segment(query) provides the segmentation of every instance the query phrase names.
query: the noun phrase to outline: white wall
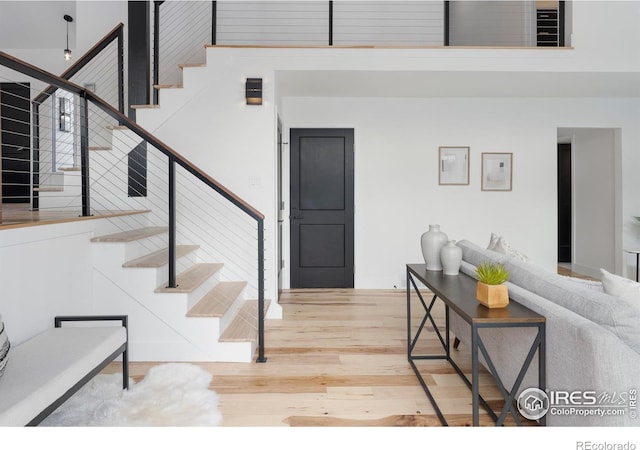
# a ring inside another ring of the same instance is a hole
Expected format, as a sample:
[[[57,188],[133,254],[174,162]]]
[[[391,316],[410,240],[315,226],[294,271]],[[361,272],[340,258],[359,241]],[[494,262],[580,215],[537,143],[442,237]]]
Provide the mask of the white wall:
[[[54,316],[68,314],[85,314],[90,312],[93,294],[92,265],[90,250],[90,239],[98,221],[84,221],[71,224],[50,225],[4,230],[0,234],[0,284],[2,288],[0,296],[0,311],[7,325],[7,332],[13,344],[18,344],[35,334],[52,327]]]
[[[63,57],[63,50],[66,44],[66,23],[63,18],[64,13],[71,15],[74,21],[69,24],[69,45],[76,59],[92,47],[95,43],[121,22],[127,25],[127,2],[122,0],[88,1],[18,1],[0,2],[0,24],[4,23],[0,28],[11,32],[0,34],[0,50],[8,53],[55,74],[61,74],[75,60],[65,61]],[[0,66],[0,76],[5,76],[8,72]],[[10,27],[6,26],[6,22],[16,22]],[[26,20],[35,14],[37,14],[36,19]]]
[[[485,246],[492,231],[502,235],[533,261],[555,271],[557,250],[556,173],[556,127],[563,122],[615,124],[622,126],[625,156],[634,155],[633,145],[640,143],[636,127],[638,102],[625,100],[515,99],[358,99],[284,98],[280,114],[285,125],[285,136],[294,127],[355,127],[356,207],[356,288],[389,288],[402,285],[404,264],[422,261],[419,243],[421,233],[427,230],[428,224],[439,223],[451,240],[468,239]],[[437,164],[438,146],[470,146],[471,173],[469,186],[438,186]],[[480,188],[480,160],[482,152],[513,152],[513,192],[482,192]],[[606,246],[613,243],[612,231],[609,235],[590,235],[591,240],[603,239],[598,244]],[[587,262],[594,267],[611,264],[610,259],[597,259]]]
[[[66,39],[67,23],[62,16],[69,15],[75,19],[76,15],[76,1],[1,1],[0,6],[0,48],[19,49],[59,49],[61,54],[66,45]],[[75,22],[70,22],[69,27],[69,45],[75,47]],[[38,30],[38,32],[27,32],[30,30]]]
[[[275,157],[276,138],[275,107],[273,100],[273,77],[264,77],[264,85],[268,97],[262,106],[246,106],[244,84],[247,77],[262,76],[264,71],[258,62],[241,63],[241,68],[224,59],[210,64],[205,68],[185,68],[184,73],[184,90],[163,93],[160,110],[137,110],[138,122],[175,150],[265,215],[266,299],[276,299],[277,285],[276,237],[275,233],[277,221],[275,175],[276,168]],[[258,256],[245,255],[245,248],[227,255],[220,254],[228,244],[247,243],[255,248],[255,233],[247,234],[244,230],[237,235],[221,229],[218,239],[229,240],[206,253],[222,258],[218,261],[229,265],[232,279],[238,280],[241,275],[252,272],[246,267],[254,267]],[[203,240],[204,235],[186,231],[184,237],[193,241],[188,243],[206,244]],[[268,313],[279,315],[281,311],[278,305],[273,305]],[[255,286],[254,280],[244,278],[249,282],[250,292]],[[197,198],[200,205],[209,204],[209,200]],[[225,224],[219,224],[227,230],[232,226],[224,219]],[[217,225],[211,221],[206,230],[214,229]],[[233,223],[232,213],[224,217]],[[197,208],[192,213],[201,214]],[[255,227],[255,220],[248,228]]]

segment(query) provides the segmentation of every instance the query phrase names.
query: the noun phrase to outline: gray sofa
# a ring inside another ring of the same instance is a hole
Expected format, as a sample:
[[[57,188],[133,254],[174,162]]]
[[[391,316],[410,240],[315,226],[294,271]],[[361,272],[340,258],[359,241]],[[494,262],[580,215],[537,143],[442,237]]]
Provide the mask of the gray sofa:
[[[547,392],[578,392],[569,406],[575,406],[575,410],[564,408],[552,408],[547,415],[547,424],[553,426],[640,426],[640,404],[636,410],[632,401],[640,389],[640,309],[626,301],[606,294],[598,289],[597,284],[561,276],[532,264],[481,247],[469,241],[457,242],[463,251],[462,272],[475,278],[475,269],[480,262],[488,260],[502,262],[511,273],[508,283],[510,298],[546,317],[547,369]],[[534,329],[482,329],[480,334],[506,388],[512,387],[523,360],[534,338]],[[464,344],[470,344],[470,326],[453,312],[450,319],[452,332]],[[537,357],[518,391],[537,386]],[[611,415],[612,411],[623,412],[623,415]],[[589,405],[595,396],[597,405]],[[558,401],[555,405],[565,405],[566,401]]]

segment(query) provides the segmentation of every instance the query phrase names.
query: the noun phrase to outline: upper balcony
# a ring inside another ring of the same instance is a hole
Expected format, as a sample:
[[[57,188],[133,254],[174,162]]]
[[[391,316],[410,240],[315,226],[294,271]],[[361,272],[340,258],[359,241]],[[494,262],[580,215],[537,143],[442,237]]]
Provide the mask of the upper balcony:
[[[560,1],[389,1],[336,1],[250,2],[217,1],[214,10],[215,44],[222,45],[310,46],[406,47],[480,46],[485,47],[562,47],[570,45],[570,31],[566,27],[566,1]],[[157,9],[161,15],[178,17],[174,12],[184,7],[166,2]]]
[[[204,62],[204,45],[213,45],[242,57],[259,59],[264,69],[272,68],[276,71],[346,71],[397,72],[432,73],[431,82],[463,78],[457,85],[467,86],[468,77],[498,84],[515,72],[523,75],[517,79],[510,78],[510,84],[541,84],[539,75],[546,74],[545,82],[557,84],[557,73],[568,81],[562,85],[574,86],[575,73],[587,88],[586,95],[594,91],[588,88],[594,77],[613,94],[633,91],[640,68],[640,0],[597,0],[549,1],[521,0],[506,1],[472,0],[384,0],[196,1],[152,1],[150,18],[154,42],[149,65],[155,73],[154,85],[180,84],[184,64]],[[37,16],[24,12],[29,6],[23,2],[0,2],[0,49],[55,73],[61,73],[67,67],[59,56],[63,44],[50,37],[57,32],[35,21],[55,16],[56,12],[46,11]],[[119,22],[128,23],[126,2],[61,2],[72,4],[75,19],[70,28],[71,45],[76,55],[89,50],[94,41]],[[40,2],[38,7],[47,10],[60,2]],[[276,65],[272,55],[283,56]],[[60,14],[58,26],[65,25]]]
[[[209,42],[218,47],[284,48],[301,50],[287,54],[301,57],[299,64],[293,63],[275,70],[359,70],[388,71],[573,73],[584,72],[616,74],[626,84],[630,74],[640,72],[640,59],[636,50],[640,45],[640,1],[538,1],[532,0],[498,1],[473,0],[469,1],[378,0],[372,1],[312,1],[242,1],[192,2],[193,12],[185,11],[184,2],[157,2],[153,15],[157,17],[159,33],[157,46],[160,50],[160,83],[171,83],[180,76],[178,64],[190,61],[170,60],[173,55],[185,58],[180,46],[187,46],[184,40],[193,39],[195,29],[201,30],[201,42]],[[329,58],[322,52],[304,51],[310,48],[351,49],[335,53]],[[189,37],[180,35],[170,30],[189,30]],[[313,55],[320,55],[319,61],[313,61]],[[166,71],[173,67],[175,77]],[[193,56],[195,63],[202,56]]]
[[[236,57],[259,64],[262,71],[273,69],[282,81],[297,87],[294,92],[318,92],[319,85],[335,96],[337,87],[355,96],[363,84],[360,74],[366,71],[370,86],[395,86],[390,95],[399,95],[398,86],[410,86],[417,95],[417,85],[428,95],[532,95],[532,85],[543,91],[551,88],[557,95],[627,96],[640,94],[637,81],[640,63],[636,50],[640,43],[640,31],[637,26],[640,9],[640,1],[426,1],[420,0],[398,1],[337,1],[259,1],[247,2],[221,1],[195,6],[190,13],[178,2],[157,2],[153,14],[157,18],[159,58],[157,84],[175,84],[181,79],[179,63],[196,62],[203,56],[193,54],[193,61],[171,60],[172,55],[185,58],[179,47],[198,47],[185,43],[199,32],[201,41],[232,52]],[[189,37],[170,31],[189,29]]]

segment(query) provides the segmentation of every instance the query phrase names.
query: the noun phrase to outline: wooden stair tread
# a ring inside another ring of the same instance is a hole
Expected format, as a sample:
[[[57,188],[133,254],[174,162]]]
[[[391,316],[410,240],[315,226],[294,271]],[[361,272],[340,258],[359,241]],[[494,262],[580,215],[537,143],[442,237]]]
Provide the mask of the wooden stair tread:
[[[177,66],[181,69],[187,68],[190,67],[206,67],[206,64],[204,63],[183,63],[185,64],[180,64]]]
[[[60,167],[59,170],[64,171],[81,171],[81,168],[79,167],[75,167],[76,166],[72,167]]]
[[[91,242],[129,242],[168,232],[168,227],[145,227],[143,228],[120,232],[108,235],[91,238]]]
[[[151,104],[147,105],[130,105],[130,108],[135,109],[155,109],[160,108],[160,105],[156,105]]]
[[[187,317],[222,317],[229,309],[234,302],[240,295],[247,284],[246,282],[220,282],[211,290],[195,305],[187,312]]]
[[[219,340],[221,342],[252,342],[257,341],[258,311],[258,300],[247,300],[240,309],[233,320],[222,334]],[[270,300],[264,300],[265,315],[270,303]]]
[[[182,89],[183,87],[183,85],[177,84],[159,84],[157,85],[153,85],[153,88],[158,90],[165,89]]]
[[[61,192],[65,191],[63,187],[49,186],[42,186],[40,187],[34,187],[34,192]]]
[[[147,255],[125,262],[122,267],[129,268],[157,268],[168,264],[169,260],[168,248],[166,248]],[[184,256],[198,249],[200,245],[176,245],[176,257],[179,258]]]
[[[215,273],[223,267],[223,264],[219,263],[198,263],[176,276],[176,281],[177,287],[173,288],[166,287],[168,283],[166,282],[159,287],[155,289],[155,293],[188,293],[192,292]]]
[[[108,146],[90,146],[89,149],[91,151],[108,151],[112,150],[112,148]]]

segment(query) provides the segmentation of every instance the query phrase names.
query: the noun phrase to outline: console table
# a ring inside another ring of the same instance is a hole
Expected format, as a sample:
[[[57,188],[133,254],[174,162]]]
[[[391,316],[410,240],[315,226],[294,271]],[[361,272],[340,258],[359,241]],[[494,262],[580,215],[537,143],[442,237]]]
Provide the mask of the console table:
[[[463,273],[454,276],[444,275],[442,271],[427,271],[425,264],[408,264],[406,268],[407,286],[407,326],[408,360],[442,424],[446,426],[447,422],[415,363],[418,360],[444,359],[448,361],[472,391],[472,408],[473,426],[479,426],[479,405],[481,404],[497,425],[502,425],[510,412],[518,425],[523,425],[514,406],[514,400],[526,373],[537,352],[538,356],[538,388],[544,391],[546,386],[545,347],[545,318],[512,300],[506,308],[489,309],[479,303],[476,299],[477,280]],[[507,390],[501,380],[479,333],[479,329],[500,327],[537,327],[537,334],[525,359],[511,391]],[[472,376],[470,381],[452,358],[450,353],[449,320],[450,309],[454,311],[471,326],[471,335]],[[490,372],[493,376],[505,401],[504,407],[498,417],[479,393],[479,353],[484,357]],[[422,355],[414,355],[414,349],[428,321],[431,325],[444,350],[444,354]],[[411,315],[411,300],[412,288],[417,295],[425,313],[418,327],[416,334],[412,336]],[[445,332],[442,334],[432,315],[433,306],[438,298],[445,304]],[[434,294],[428,306],[416,283],[416,280],[420,282]],[[540,425],[547,425],[544,417],[540,419]]]

